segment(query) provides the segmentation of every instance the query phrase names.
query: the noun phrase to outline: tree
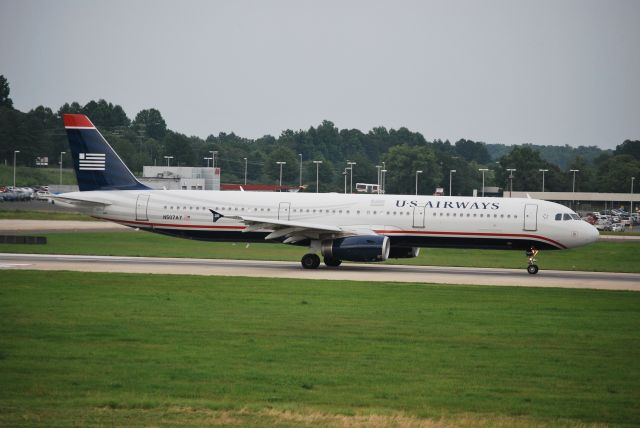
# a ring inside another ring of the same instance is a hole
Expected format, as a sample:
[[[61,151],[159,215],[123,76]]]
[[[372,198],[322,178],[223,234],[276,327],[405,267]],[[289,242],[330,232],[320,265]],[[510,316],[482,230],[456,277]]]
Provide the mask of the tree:
[[[625,140],[624,142],[616,147],[614,154],[617,155],[623,155],[625,154],[633,156],[636,160],[640,160],[640,140],[630,141],[632,140]]]
[[[160,141],[165,135],[167,130],[167,126],[160,112],[157,109],[151,108],[149,109],[141,110],[136,116],[131,126],[142,129],[147,137],[153,138]]]
[[[460,156],[468,161],[475,161],[481,164],[485,164],[490,162],[491,158],[487,149],[486,145],[484,143],[476,142],[469,140],[461,139],[455,143],[455,149],[459,156]]]
[[[272,180],[274,182],[278,182],[280,175],[280,165],[276,162],[286,162],[286,164],[282,166],[282,180],[283,184],[297,182],[297,180],[299,169],[299,161],[297,155],[289,148],[281,146],[276,146],[268,156],[264,170],[267,178]]]
[[[433,189],[439,182],[441,173],[441,169],[436,160],[434,152],[427,145],[415,146],[409,146],[407,143],[390,148],[385,158],[387,172],[386,177],[385,191],[388,193],[409,194],[415,194],[415,175],[417,170],[423,170],[423,173],[419,175],[419,189],[423,189],[420,193],[426,193],[424,189]]]
[[[6,78],[2,75],[0,75],[0,107],[4,107],[12,109],[13,105],[12,99],[9,97],[10,93],[10,87],[8,82]]]

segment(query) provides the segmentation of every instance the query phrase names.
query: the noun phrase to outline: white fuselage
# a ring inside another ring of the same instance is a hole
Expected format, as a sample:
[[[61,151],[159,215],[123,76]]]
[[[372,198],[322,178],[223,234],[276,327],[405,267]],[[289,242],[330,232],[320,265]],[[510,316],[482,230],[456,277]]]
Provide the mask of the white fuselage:
[[[241,220],[230,218],[246,216],[264,218],[266,224],[271,220],[278,220],[339,227],[363,234],[372,233],[389,236],[393,245],[421,247],[450,247],[520,249],[532,244],[544,248],[559,249],[572,248],[592,243],[598,239],[598,231],[591,225],[579,219],[573,211],[562,205],[546,201],[531,199],[451,197],[363,194],[244,192],[223,191],[153,190],[106,191],[76,192],[59,195],[69,199],[92,200],[97,202],[90,215],[130,226],[167,234],[205,240],[248,241],[260,241],[273,230],[267,228],[244,233],[246,227]],[[212,210],[225,216],[215,222]],[[332,236],[318,236],[319,240]]]

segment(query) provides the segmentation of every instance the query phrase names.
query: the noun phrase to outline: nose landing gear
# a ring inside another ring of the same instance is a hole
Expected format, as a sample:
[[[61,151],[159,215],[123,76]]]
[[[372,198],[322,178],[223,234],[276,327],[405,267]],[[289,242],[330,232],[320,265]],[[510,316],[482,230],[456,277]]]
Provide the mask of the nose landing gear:
[[[528,262],[527,271],[530,274],[537,274],[539,270],[539,268],[537,264],[536,263],[537,260],[535,258],[539,252],[533,245],[531,248],[526,251],[526,254],[528,258]]]

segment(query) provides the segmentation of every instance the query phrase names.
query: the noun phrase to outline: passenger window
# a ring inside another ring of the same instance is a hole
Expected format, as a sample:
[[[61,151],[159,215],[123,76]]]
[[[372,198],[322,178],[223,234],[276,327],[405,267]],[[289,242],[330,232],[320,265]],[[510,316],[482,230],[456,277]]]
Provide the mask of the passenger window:
[[[563,219],[564,221],[571,220],[571,216],[570,215],[565,213],[563,216]]]

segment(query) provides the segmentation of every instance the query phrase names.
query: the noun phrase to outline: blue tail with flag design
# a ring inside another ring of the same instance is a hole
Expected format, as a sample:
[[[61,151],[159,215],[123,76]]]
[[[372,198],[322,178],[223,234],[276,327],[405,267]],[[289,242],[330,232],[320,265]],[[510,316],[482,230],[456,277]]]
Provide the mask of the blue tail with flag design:
[[[68,138],[72,156],[74,168],[80,191],[111,190],[140,190],[149,188],[138,181],[113,149],[87,117],[81,114],[65,114],[63,119]]]

